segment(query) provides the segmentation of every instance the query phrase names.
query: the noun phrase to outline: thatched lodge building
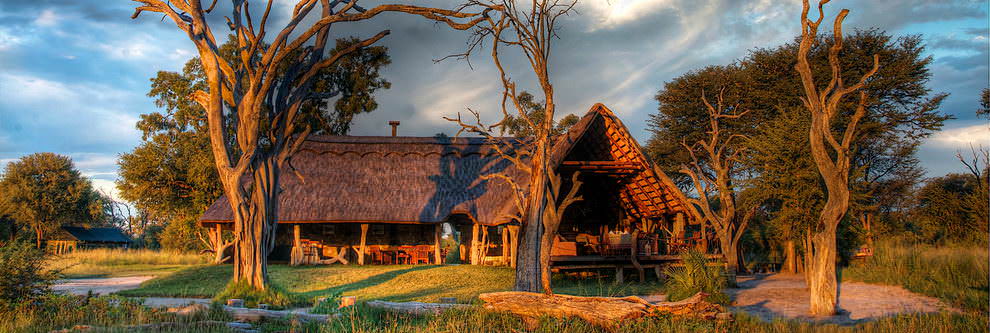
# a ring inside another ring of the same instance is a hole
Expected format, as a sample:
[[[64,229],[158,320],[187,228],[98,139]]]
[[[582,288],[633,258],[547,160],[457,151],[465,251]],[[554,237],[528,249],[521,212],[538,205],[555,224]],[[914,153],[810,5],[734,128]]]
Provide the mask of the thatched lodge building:
[[[442,263],[446,253],[440,246],[442,234],[455,234],[461,259],[476,264],[514,264],[519,222],[513,218],[515,207],[512,188],[500,180],[483,180],[483,175],[501,173],[523,180],[522,173],[498,154],[493,144],[481,138],[343,136],[314,136],[307,140],[291,161],[295,171],[283,170],[277,245],[270,258],[298,263]],[[660,260],[684,247],[707,246],[698,242],[704,233],[679,189],[652,163],[621,121],[606,107],[598,103],[553,146],[551,162],[569,189],[571,173],[580,172],[582,199],[565,212],[552,258],[556,266],[589,267],[631,259],[639,265]],[[221,196],[199,219],[203,226],[217,231],[231,228],[232,216],[227,199]]]

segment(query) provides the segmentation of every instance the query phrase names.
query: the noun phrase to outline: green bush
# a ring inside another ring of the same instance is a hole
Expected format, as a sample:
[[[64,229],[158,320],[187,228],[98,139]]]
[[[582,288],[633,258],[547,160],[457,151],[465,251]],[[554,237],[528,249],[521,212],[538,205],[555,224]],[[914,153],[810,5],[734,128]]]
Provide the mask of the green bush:
[[[729,297],[721,291],[727,286],[727,280],[722,266],[709,265],[709,260],[704,253],[695,250],[691,250],[682,254],[683,267],[667,267],[664,272],[668,277],[666,287],[669,299],[675,301],[687,298],[699,292],[704,292],[710,294],[708,301],[721,304],[729,304]]]
[[[226,288],[214,297],[212,301],[224,303],[229,299],[243,299],[246,307],[257,307],[258,304],[267,304],[274,309],[286,308],[292,305],[300,303],[289,294],[278,287],[270,283],[265,290],[259,290],[242,281],[243,282],[232,282],[227,284]]]
[[[43,250],[36,249],[33,245],[26,242],[19,241],[0,248],[0,307],[8,308],[21,303],[34,301],[50,293],[50,285],[58,276],[58,272],[46,268],[46,264],[49,258]]]

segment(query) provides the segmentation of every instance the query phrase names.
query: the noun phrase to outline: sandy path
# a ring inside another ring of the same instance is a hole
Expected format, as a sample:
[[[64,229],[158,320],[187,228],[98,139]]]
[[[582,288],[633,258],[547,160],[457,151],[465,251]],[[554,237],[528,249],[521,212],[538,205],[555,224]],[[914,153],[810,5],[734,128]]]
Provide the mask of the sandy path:
[[[53,290],[67,293],[75,295],[86,295],[90,290],[94,294],[106,295],[112,293],[120,291],[138,288],[140,284],[155,277],[152,276],[133,276],[131,277],[101,278],[75,279],[68,279],[59,281],[51,287]]]
[[[913,293],[898,286],[890,286],[853,282],[840,283],[838,307],[844,312],[837,316],[825,318],[812,318],[808,316],[809,308],[809,293],[805,286],[802,276],[777,274],[758,278],[739,278],[739,289],[730,289],[726,291],[734,300],[733,304],[735,309],[742,310],[768,321],[778,317],[797,318],[841,324],[852,324],[894,314],[915,312],[924,313],[951,309],[938,299]]]
[[[143,282],[155,277],[151,276],[135,276],[133,277],[101,278],[81,279],[72,279],[62,280],[51,287],[54,291],[78,295],[87,295],[90,291],[94,294],[105,295],[121,291],[138,288]],[[167,307],[187,305],[192,303],[203,304],[209,304],[211,299],[191,298],[151,297],[142,297],[145,305],[152,307]]]

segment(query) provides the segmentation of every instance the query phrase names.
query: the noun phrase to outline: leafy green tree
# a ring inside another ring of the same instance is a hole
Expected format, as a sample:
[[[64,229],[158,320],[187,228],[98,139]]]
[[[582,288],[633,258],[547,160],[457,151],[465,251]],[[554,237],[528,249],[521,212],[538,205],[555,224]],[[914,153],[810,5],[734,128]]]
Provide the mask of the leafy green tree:
[[[984,88],[981,93],[980,103],[980,107],[976,111],[977,116],[983,116],[985,117],[990,116],[990,88]]]
[[[971,175],[958,173],[954,173],[930,179],[917,192],[917,205],[913,213],[917,233],[924,241],[937,244],[948,242],[987,242],[988,222],[976,216],[980,206],[986,206],[986,200],[985,193],[981,193],[981,187]],[[982,200],[972,200],[978,197]]]
[[[541,101],[537,101],[533,95],[528,92],[522,91],[517,98],[520,104],[525,111],[529,121],[520,115],[514,115],[510,114],[505,117],[501,124],[504,131],[513,136],[518,137],[529,137],[535,135],[531,124],[542,124],[544,117],[545,103]],[[573,114],[568,114],[563,117],[554,123],[551,136],[555,137],[564,133],[579,121],[581,118]]]
[[[6,246],[0,247],[0,311],[14,311],[14,307],[25,302],[34,301],[50,293],[50,287],[58,277],[59,272],[51,269],[47,263],[49,259],[44,250],[32,248],[29,242],[17,241]]]
[[[193,92],[206,89],[205,75],[198,57],[186,62],[182,72],[159,71],[151,81],[151,89],[148,94],[163,111],[142,115],[136,126],[142,133],[142,143],[131,152],[120,155],[120,177],[117,183],[122,198],[134,204],[137,209],[149,215],[151,220],[162,224],[160,244],[166,249],[192,250],[203,248],[203,231],[196,223],[197,217],[224,192],[218,177],[210,144],[209,129],[204,109],[189,97]],[[314,88],[315,93],[333,95],[338,97],[305,102],[302,107],[302,119],[313,128],[312,134],[346,135],[356,115],[374,111],[378,106],[373,94],[380,89],[389,89],[390,83],[381,77],[380,71],[391,62],[384,46],[374,46],[360,49],[343,57],[333,65],[318,72]],[[230,61],[235,61],[235,43],[229,41],[220,47],[221,54]],[[354,38],[337,39],[335,48],[330,52],[337,52],[360,41]]]
[[[93,212],[100,212],[100,202],[98,194],[92,188],[90,181],[82,176],[75,168],[70,158],[52,153],[44,152],[25,156],[16,161],[8,163],[0,181],[0,194],[8,203],[8,215],[18,222],[28,226],[34,232],[37,247],[40,248],[45,235],[55,231],[65,224],[88,224],[101,219]]]

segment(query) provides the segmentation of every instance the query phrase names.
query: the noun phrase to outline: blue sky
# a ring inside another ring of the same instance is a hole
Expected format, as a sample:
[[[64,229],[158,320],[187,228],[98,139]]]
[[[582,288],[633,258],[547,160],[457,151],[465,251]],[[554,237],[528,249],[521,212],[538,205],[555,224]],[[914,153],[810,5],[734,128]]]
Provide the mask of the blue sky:
[[[140,114],[157,111],[152,99],[146,96],[151,78],[159,70],[177,71],[194,52],[188,39],[168,21],[150,14],[131,21],[134,2],[91,0],[0,0],[0,164],[33,152],[50,151],[71,156],[78,167],[100,188],[113,193],[117,156],[139,144],[140,134],[133,126]],[[561,40],[557,41],[552,71],[559,111],[581,114],[598,101],[615,110],[640,141],[648,139],[645,120],[658,108],[653,96],[664,82],[691,70],[712,64],[725,64],[744,56],[749,49],[779,45],[792,39],[799,29],[800,0],[717,1],[711,0],[580,0],[577,13],[562,22]],[[845,28],[879,28],[895,34],[922,34],[934,59],[931,89],[952,94],[941,109],[957,118],[927,141],[920,154],[930,177],[962,170],[953,155],[971,143],[990,145],[988,122],[974,117],[980,89],[990,85],[988,1],[890,0],[835,0],[829,6],[830,19],[840,7],[852,10]],[[380,110],[357,118],[352,135],[388,135],[388,120],[402,120],[401,135],[453,134],[457,128],[441,118],[471,108],[495,118],[500,89],[497,77],[488,57],[478,57],[471,63],[447,61],[436,64],[431,60],[462,50],[467,36],[412,16],[390,15],[338,28],[334,36],[370,36],[385,28],[393,31],[381,44],[389,47],[394,62],[384,73],[393,88],[378,95]],[[509,59],[510,71],[524,89],[534,90],[531,79],[519,59]],[[295,1],[276,1],[275,27],[279,26]],[[414,4],[450,8],[458,2],[451,0],[412,1]],[[361,1],[366,7],[379,3]]]

